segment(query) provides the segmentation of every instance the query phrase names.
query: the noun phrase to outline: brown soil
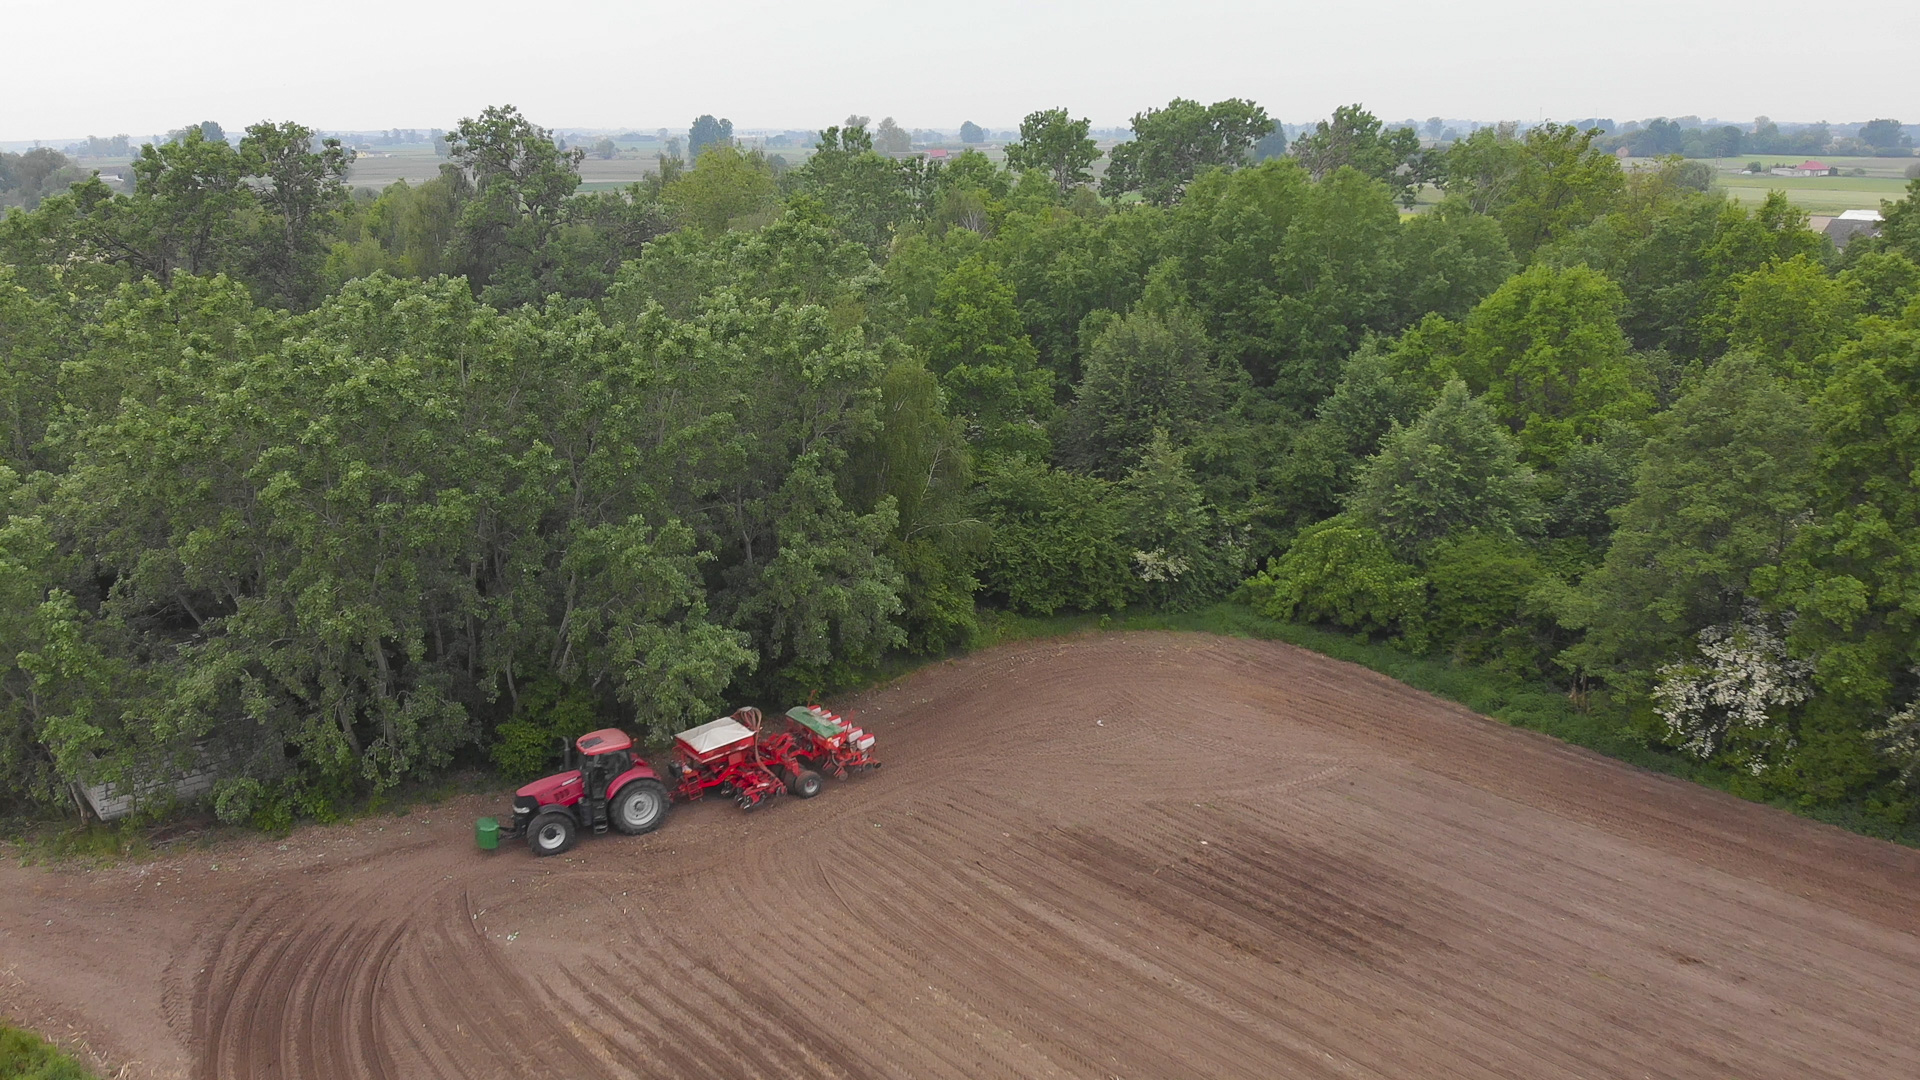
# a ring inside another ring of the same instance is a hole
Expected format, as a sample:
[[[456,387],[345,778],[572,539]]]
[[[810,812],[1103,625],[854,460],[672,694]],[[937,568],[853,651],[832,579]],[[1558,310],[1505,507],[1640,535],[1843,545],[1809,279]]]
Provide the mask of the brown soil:
[[[0,868],[0,1013],[87,1048],[121,1075],[211,1078],[980,1077],[1920,1077],[1920,852],[1863,839],[1510,729],[1363,670],[1285,646],[1192,635],[1140,634],[1026,644],[943,664],[846,704],[878,737],[887,768],[748,815],[724,801],[679,808],[659,834],[585,838],[570,856],[537,861],[518,844],[485,856],[471,842],[472,819],[502,800],[466,799],[414,815],[240,842],[111,870]]]

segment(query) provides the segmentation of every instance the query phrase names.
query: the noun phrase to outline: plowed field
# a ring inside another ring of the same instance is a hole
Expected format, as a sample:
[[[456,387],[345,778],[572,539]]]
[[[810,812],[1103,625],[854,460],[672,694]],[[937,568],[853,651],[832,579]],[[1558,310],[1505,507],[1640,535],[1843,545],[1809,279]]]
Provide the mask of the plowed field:
[[[471,819],[505,801],[470,799],[401,817],[232,843],[111,870],[0,868],[0,1012],[86,1046],[124,1075],[212,1078],[987,1077],[1920,1077],[1920,853],[1839,832],[1502,726],[1368,672],[1290,647],[1193,635],[1135,634],[1022,644],[935,667],[843,705],[877,735],[886,768],[747,815],[725,801],[678,807],[660,833],[587,838],[568,856],[537,861],[518,844],[488,856],[474,850]]]

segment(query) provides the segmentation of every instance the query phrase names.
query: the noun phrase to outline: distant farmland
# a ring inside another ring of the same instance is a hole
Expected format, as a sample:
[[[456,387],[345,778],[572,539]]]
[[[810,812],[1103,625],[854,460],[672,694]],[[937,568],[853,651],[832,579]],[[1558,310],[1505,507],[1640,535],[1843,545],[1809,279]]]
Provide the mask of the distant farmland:
[[[1834,213],[1850,209],[1878,209],[1882,200],[1898,200],[1904,195],[1906,180],[1880,177],[1790,177],[1742,174],[1722,174],[1716,181],[1743,204],[1760,203],[1769,191],[1782,190],[1795,206],[1816,214]]]
[[[359,152],[349,172],[348,181],[352,186],[379,189],[403,179],[415,184],[436,178],[445,159],[435,155],[430,146],[383,148]],[[635,182],[656,171],[654,154],[628,150],[621,157],[605,160],[590,156],[581,162],[579,170],[585,189],[616,187]]]

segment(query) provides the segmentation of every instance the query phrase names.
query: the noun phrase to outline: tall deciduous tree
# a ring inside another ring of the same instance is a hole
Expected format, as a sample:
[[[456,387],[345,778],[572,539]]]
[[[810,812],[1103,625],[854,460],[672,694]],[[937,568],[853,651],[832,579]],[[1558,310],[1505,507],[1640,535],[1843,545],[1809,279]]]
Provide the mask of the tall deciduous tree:
[[[1205,168],[1235,168],[1246,159],[1253,144],[1273,131],[1275,125],[1262,107],[1241,99],[1227,99],[1206,107],[1192,100],[1176,98],[1163,109],[1150,109],[1132,118],[1133,140],[1116,147],[1101,186],[1102,193],[1111,197],[1137,191],[1149,202],[1167,206],[1179,201],[1188,183]]]
[[[492,106],[476,118],[464,118],[448,135],[450,165],[473,193],[461,210],[451,251],[453,269],[466,274],[473,286],[491,299],[505,303],[524,302],[542,297],[551,287],[557,267],[551,246],[563,224],[565,202],[579,187],[578,165],[584,156],[583,149],[561,150],[548,131],[529,122],[513,106]]]
[[[1077,467],[1116,479],[1133,467],[1155,437],[1166,439],[1176,448],[1190,444],[1204,425],[1220,421],[1244,387],[1245,377],[1236,365],[1221,365],[1195,314],[1176,308],[1159,315],[1139,309],[1112,323],[1093,343],[1073,402],[1063,419],[1061,457]]]
[[[1601,132],[1548,123],[1530,129],[1520,138],[1504,127],[1484,127],[1452,145],[1445,158],[1442,184],[1449,196],[1464,199],[1473,212],[1493,215],[1506,231],[1513,253],[1525,262],[1537,248],[1590,223],[1609,211],[1625,184],[1617,159],[1592,145]]]
[[[732,144],[733,125],[730,119],[716,119],[712,114],[704,114],[692,121],[687,140],[688,159],[697,164],[703,152],[710,147]]]
[[[1920,431],[1916,431],[1916,401],[1920,401],[1920,306],[1911,306],[1900,320],[1869,320],[1861,340],[1843,347],[1835,358],[1834,371],[1814,401],[1812,428],[1823,436],[1814,465],[1815,520],[1798,531],[1786,564],[1784,600],[1802,615],[1792,635],[1804,653],[1817,659],[1816,677],[1824,689],[1854,703],[1892,710],[1920,700],[1920,688],[1913,673],[1915,632],[1920,625],[1920,490],[1914,479],[1920,459]]]
[[[1654,420],[1652,436],[1641,452],[1631,500],[1616,514],[1617,528],[1603,565],[1583,582],[1584,604],[1569,620],[1587,626],[1586,640],[1568,653],[1568,662],[1632,689],[1647,689],[1654,667],[1689,652],[1695,634],[1710,626],[1739,624],[1748,601],[1756,597],[1755,573],[1777,564],[1804,523],[1810,504],[1815,442],[1813,418],[1803,398],[1753,359],[1736,355],[1718,362],[1668,411]]]
[[[1311,132],[1305,133],[1293,142],[1291,152],[1317,181],[1346,166],[1393,186],[1405,205],[1410,207],[1417,188],[1431,178],[1418,135],[1411,127],[1385,129],[1381,121],[1358,104],[1337,107],[1331,119],[1319,121]]]
[[[931,313],[918,330],[926,344],[929,365],[946,389],[953,414],[967,420],[969,437],[983,458],[1022,456],[1044,461],[1051,449],[1044,425],[1053,405],[1052,372],[1037,365],[1037,352],[1024,332],[1013,288],[992,264],[976,256],[963,261],[939,283]]]
[[[1093,140],[1088,137],[1091,122],[1087,119],[1073,120],[1065,107],[1033,112],[1022,121],[1019,140],[1006,146],[1005,155],[1009,166],[1025,171],[1037,171],[1048,175],[1063,197],[1091,179],[1090,165],[1101,156]]]
[[[1485,393],[1488,404],[1508,423],[1532,462],[1555,465],[1578,443],[1598,437],[1610,423],[1639,421],[1651,410],[1654,401],[1617,320],[1624,299],[1618,288],[1599,273],[1580,266],[1563,269],[1535,265],[1510,279],[1477,307],[1467,321],[1464,349],[1457,368],[1471,386]]]
[[[899,126],[892,116],[883,118],[874,132],[874,141],[875,149],[883,153],[892,154],[903,154],[910,151],[912,147],[911,134]]]
[[[711,146],[691,168],[663,188],[662,199],[685,223],[708,232],[722,232],[735,223],[747,223],[770,212],[778,187],[762,152],[755,150],[744,154],[730,145]]]
[[[263,122],[249,127],[238,148],[248,174],[258,178],[257,198],[263,212],[259,241],[252,246],[252,276],[269,296],[300,309],[317,303],[323,283],[321,272],[336,216],[347,200],[346,172],[354,157],[336,137],[317,141],[313,131],[297,123],[272,124]]]
[[[1473,530],[1500,538],[1533,532],[1541,519],[1533,474],[1519,460],[1518,447],[1487,406],[1456,379],[1445,388],[1432,406],[1410,425],[1392,431],[1383,441],[1380,451],[1359,468],[1349,505],[1356,518],[1378,530],[1400,558],[1416,559],[1445,537]]]

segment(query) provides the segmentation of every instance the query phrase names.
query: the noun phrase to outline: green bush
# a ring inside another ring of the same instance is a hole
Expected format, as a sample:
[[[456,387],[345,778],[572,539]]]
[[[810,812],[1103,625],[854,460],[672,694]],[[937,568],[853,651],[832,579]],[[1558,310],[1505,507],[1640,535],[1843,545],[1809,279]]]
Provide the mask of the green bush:
[[[1411,638],[1420,638],[1426,583],[1414,568],[1393,558],[1379,532],[1343,514],[1305,530],[1284,555],[1274,559],[1246,584],[1257,612],[1277,619],[1327,623],[1367,633],[1403,634]]]
[[[1533,552],[1512,538],[1471,534],[1438,544],[1424,571],[1432,593],[1425,616],[1429,637],[1458,660],[1479,663],[1517,675],[1530,675],[1546,669],[1556,644],[1551,635],[1552,624],[1534,598],[1548,575]]]
[[[1122,493],[1109,481],[1015,461],[987,475],[981,507],[993,530],[981,576],[983,587],[1019,613],[1045,616],[1064,609],[1087,611],[1124,608],[1139,587],[1132,570]]]

